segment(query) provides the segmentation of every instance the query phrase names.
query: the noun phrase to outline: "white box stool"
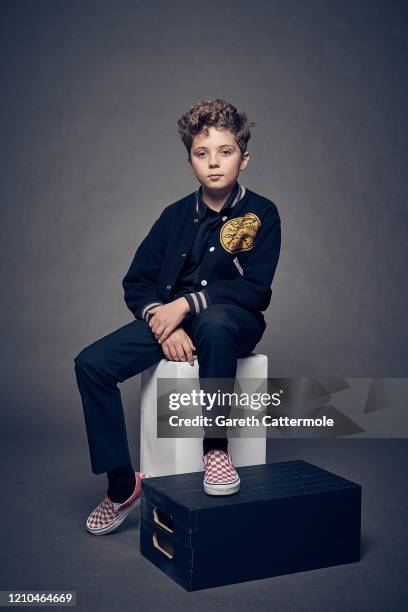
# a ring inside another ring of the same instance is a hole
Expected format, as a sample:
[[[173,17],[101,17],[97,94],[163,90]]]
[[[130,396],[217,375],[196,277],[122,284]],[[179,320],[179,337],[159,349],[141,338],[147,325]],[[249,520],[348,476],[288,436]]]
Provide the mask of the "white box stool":
[[[204,469],[202,458],[202,438],[157,438],[157,378],[199,378],[198,360],[195,356],[193,367],[186,362],[175,362],[164,359],[157,364],[142,372],[140,432],[141,437],[140,452],[140,470],[152,476],[160,476],[200,471]],[[266,429],[265,437],[249,438],[229,438],[228,447],[236,467],[247,465],[258,465],[266,462]],[[266,380],[268,375],[268,361],[266,355],[253,353],[247,357],[238,359],[237,374],[236,379],[249,379],[253,378]]]

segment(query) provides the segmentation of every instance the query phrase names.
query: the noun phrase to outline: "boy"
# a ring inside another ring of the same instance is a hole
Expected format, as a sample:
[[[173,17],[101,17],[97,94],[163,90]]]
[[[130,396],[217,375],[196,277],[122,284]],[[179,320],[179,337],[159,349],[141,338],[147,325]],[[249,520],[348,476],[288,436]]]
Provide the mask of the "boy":
[[[272,283],[280,252],[280,218],[275,203],[238,184],[238,175],[248,164],[247,144],[250,138],[250,125],[245,114],[222,99],[198,102],[178,122],[180,135],[188,153],[188,162],[200,185],[198,190],[166,207],[138,248],[123,282],[124,300],[136,319],[84,348],[75,359],[75,371],[83,406],[92,470],[96,474],[107,472],[108,487],[105,498],[88,517],[86,528],[95,536],[115,530],[140,500],[142,473],[132,471],[121,397],[117,384],[143,371],[163,359],[193,362],[193,352],[197,354],[201,389],[211,383],[207,379],[235,379],[237,358],[251,353],[261,338],[266,326],[262,313],[270,304]],[[240,480],[232,462],[225,430],[207,428],[203,439],[204,491],[211,495],[228,495],[239,491]],[[212,417],[217,416],[213,407]]]

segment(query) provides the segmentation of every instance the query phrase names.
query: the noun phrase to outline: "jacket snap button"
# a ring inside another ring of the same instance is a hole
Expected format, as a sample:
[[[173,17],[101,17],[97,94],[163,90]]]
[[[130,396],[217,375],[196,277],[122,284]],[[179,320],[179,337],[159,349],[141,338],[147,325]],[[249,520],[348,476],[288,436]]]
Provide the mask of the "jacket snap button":
[[[201,283],[202,286],[206,286],[207,285],[207,281],[206,280],[202,280]]]
[[[215,247],[213,246],[209,248],[209,251],[212,252],[215,250]]]
[[[172,289],[171,288],[171,285],[167,285],[166,288],[168,290]]]
[[[182,257],[186,257],[186,253],[184,253],[180,256]]]
[[[195,218],[194,221],[194,223],[197,223],[198,222],[198,218]]]
[[[227,220],[229,218],[227,216],[223,216],[222,219],[223,222]]]

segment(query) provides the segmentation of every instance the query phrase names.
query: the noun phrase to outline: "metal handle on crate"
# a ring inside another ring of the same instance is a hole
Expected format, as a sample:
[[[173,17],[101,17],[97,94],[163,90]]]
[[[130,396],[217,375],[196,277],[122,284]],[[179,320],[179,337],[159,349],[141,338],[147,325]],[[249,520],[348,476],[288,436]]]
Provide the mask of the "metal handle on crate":
[[[167,551],[161,546],[160,545],[158,541],[157,534],[155,533],[153,533],[153,544],[156,549],[157,549],[167,557],[170,559],[172,559],[174,555]]]
[[[154,522],[165,530],[170,533],[173,533],[173,529],[172,529],[165,524],[159,519],[158,514],[157,508],[153,508],[153,518]]]

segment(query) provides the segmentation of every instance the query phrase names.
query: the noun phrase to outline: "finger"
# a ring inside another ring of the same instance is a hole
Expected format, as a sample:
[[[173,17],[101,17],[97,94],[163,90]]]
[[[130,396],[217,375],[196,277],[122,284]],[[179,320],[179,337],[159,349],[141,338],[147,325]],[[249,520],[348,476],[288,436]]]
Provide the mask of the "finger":
[[[157,332],[160,326],[159,325],[156,319],[153,318],[151,321],[151,328],[154,333],[158,333]]]
[[[169,341],[164,344],[167,346],[170,357],[171,360],[175,360],[176,355],[174,347],[172,342],[170,341]]]
[[[161,307],[162,306],[157,306],[152,308],[147,311],[150,314],[155,314]]]
[[[165,330],[165,325],[158,325],[156,329],[155,328],[155,332],[160,339],[161,337],[162,342],[164,342],[167,338],[169,336],[166,336],[166,338],[162,337],[163,334]]]
[[[160,342],[162,342],[166,340],[170,334],[174,331],[175,327],[174,325],[170,326],[165,327],[162,333],[160,338]]]
[[[167,345],[163,346],[162,345],[162,349],[165,356],[168,360],[171,360],[170,354]]]
[[[174,361],[178,361],[179,360],[178,357],[175,347],[172,345],[170,347],[170,351],[172,358]]]
[[[176,347],[178,356],[179,356],[180,361],[185,361],[186,359],[186,357],[184,351],[183,346],[181,343],[177,343]]]
[[[195,349],[195,347],[191,337],[186,333],[188,332],[185,332],[185,336],[187,339],[192,348]]]
[[[184,346],[185,353],[190,364],[191,365],[195,364],[194,363],[191,347],[189,343],[187,341]]]
[[[183,339],[182,343],[184,352],[188,361],[191,362],[192,354],[191,348],[190,344],[188,340],[188,336],[187,336]]]

